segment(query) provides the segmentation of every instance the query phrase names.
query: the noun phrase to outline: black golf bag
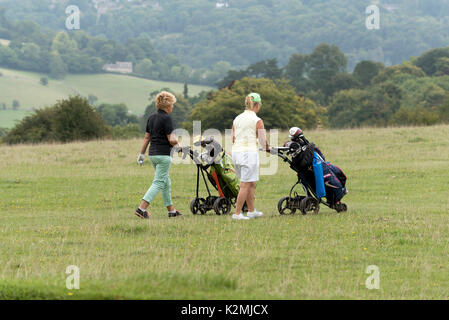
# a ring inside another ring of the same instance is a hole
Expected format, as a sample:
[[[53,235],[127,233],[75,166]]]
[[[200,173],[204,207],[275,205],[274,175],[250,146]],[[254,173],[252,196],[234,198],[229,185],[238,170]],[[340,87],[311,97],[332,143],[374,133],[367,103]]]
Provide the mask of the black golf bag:
[[[298,209],[304,214],[311,212],[318,213],[319,209],[319,204],[321,203],[339,212],[348,210],[346,205],[339,202],[347,194],[346,185],[347,177],[341,169],[333,165],[329,162],[326,162],[325,157],[319,148],[305,138],[301,131],[297,136],[291,136],[291,140],[285,143],[283,148],[275,148],[275,153],[285,161],[289,163],[291,168],[297,173],[298,180],[291,189],[289,196],[281,199],[278,204],[278,209],[281,214],[292,214]],[[326,195],[326,201],[319,199],[316,195],[316,183],[313,162],[315,152],[322,163],[323,176]],[[297,184],[301,184],[306,193],[306,196],[299,196],[294,190]]]

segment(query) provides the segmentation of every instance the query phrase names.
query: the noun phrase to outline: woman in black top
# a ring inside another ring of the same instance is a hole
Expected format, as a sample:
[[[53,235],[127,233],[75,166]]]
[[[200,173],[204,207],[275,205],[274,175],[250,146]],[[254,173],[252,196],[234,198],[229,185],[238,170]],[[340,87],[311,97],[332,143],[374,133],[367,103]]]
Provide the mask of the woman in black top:
[[[149,158],[155,170],[154,179],[151,186],[148,190],[143,198],[140,206],[136,211],[136,215],[143,219],[147,219],[151,216],[147,210],[149,205],[159,192],[162,192],[162,196],[164,203],[168,210],[168,217],[174,217],[181,216],[180,212],[176,210],[172,202],[171,195],[171,181],[169,176],[169,172],[171,164],[171,148],[179,146],[174,132],[173,122],[170,116],[174,106],[176,99],[174,95],[168,92],[163,91],[158,94],[156,98],[156,105],[157,111],[149,116],[146,129],[146,133],[138,160],[138,163],[142,165],[145,158],[145,152],[150,143],[149,154]]]

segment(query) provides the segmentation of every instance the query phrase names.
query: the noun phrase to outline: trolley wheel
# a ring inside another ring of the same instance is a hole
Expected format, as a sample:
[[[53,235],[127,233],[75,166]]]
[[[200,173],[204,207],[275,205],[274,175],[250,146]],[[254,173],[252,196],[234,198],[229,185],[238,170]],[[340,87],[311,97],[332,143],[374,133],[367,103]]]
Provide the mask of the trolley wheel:
[[[292,208],[292,204],[291,199],[290,197],[284,197],[280,199],[278,203],[278,210],[281,215],[289,214],[293,214],[296,212],[296,208]]]
[[[300,209],[303,215],[305,215],[309,213],[318,214],[319,210],[319,203],[315,198],[309,197],[307,197],[300,201]]]
[[[191,211],[194,215],[199,213],[203,215],[206,213],[204,209],[204,207],[205,199],[201,198],[194,198],[190,203],[190,209]]]
[[[340,213],[341,212],[346,212],[347,210],[347,205],[343,203],[339,203],[337,204],[336,204],[334,208],[335,208],[336,211]]]
[[[225,215],[230,213],[231,209],[231,202],[229,199],[221,197],[221,198],[216,199],[213,205],[213,208],[216,214],[219,215]]]

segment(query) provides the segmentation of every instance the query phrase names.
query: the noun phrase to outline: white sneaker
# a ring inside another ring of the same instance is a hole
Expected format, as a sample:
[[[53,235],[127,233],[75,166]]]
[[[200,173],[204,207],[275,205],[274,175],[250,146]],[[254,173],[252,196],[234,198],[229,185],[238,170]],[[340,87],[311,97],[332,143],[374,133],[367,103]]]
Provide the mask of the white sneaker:
[[[262,217],[263,215],[263,213],[258,211],[255,208],[254,212],[249,212],[247,213],[247,217],[252,218]]]
[[[234,214],[232,215],[232,219],[239,220],[248,220],[251,218],[244,216],[242,213],[238,215]]]

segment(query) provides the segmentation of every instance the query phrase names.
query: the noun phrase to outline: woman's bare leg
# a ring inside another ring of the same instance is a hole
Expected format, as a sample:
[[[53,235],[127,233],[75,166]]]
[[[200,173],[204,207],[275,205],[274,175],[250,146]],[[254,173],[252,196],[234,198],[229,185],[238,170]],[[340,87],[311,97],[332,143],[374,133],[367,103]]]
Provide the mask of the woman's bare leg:
[[[140,208],[146,210],[148,208],[149,204],[147,201],[143,200],[142,201],[140,205]]]
[[[249,213],[250,212],[254,212],[255,209],[254,208],[255,197],[254,196],[255,192],[255,188],[256,182],[249,182],[248,185],[248,192],[246,200],[247,205]]]
[[[235,214],[238,215],[240,214],[243,206],[246,200],[247,200],[249,188],[248,183],[244,182],[241,182],[240,185],[240,189],[236,202],[236,209]]]

